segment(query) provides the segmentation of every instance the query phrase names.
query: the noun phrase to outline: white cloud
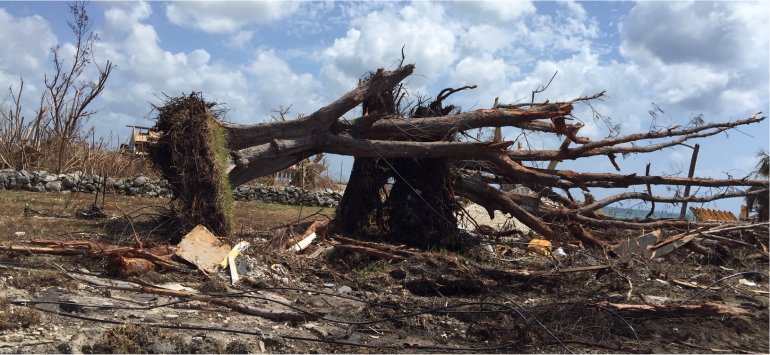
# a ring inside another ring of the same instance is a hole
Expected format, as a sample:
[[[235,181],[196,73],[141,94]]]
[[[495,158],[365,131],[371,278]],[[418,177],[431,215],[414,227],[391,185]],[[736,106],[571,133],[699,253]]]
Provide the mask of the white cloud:
[[[660,71],[660,80],[654,84],[660,100],[674,104],[686,102],[689,100],[696,100],[707,95],[712,95],[725,88],[729,82],[729,76],[723,72],[718,72],[690,63],[685,63],[681,64],[673,64]]]
[[[598,35],[598,25],[578,3],[562,3],[554,15],[540,15],[531,2],[440,2],[436,3],[414,2],[400,8],[386,4],[374,9],[369,8],[369,13],[355,12],[346,36],[335,39],[334,44],[323,51],[324,65],[322,72],[324,79],[334,82],[338,92],[348,88],[363,74],[378,67],[393,66],[400,57],[401,46],[405,45],[406,62],[416,63],[415,75],[407,80],[414,92],[433,94],[430,90],[441,90],[433,87],[448,77],[454,81],[444,83],[448,86],[458,86],[470,83],[480,84],[475,93],[480,101],[493,100],[497,91],[504,89],[504,81],[516,78],[523,68],[535,65],[536,58],[554,58],[572,54],[590,52],[591,40]],[[464,101],[462,107],[474,107],[478,102]],[[535,84],[524,92],[534,90]]]
[[[309,74],[296,74],[284,60],[275,54],[275,50],[259,50],[249,65],[244,68],[247,72],[253,75],[254,81],[251,86],[262,112],[267,112],[277,109],[281,106],[285,107],[292,106],[291,112],[295,114],[308,114],[319,108],[324,104],[322,96],[323,94],[322,85]]]
[[[498,95],[500,91],[504,89],[509,81],[509,74],[515,75],[515,69],[507,64],[500,58],[495,58],[485,52],[482,56],[466,57],[457,63],[451,72],[452,81],[456,86],[471,85],[479,86],[469,95],[462,97],[472,97],[483,100],[488,100],[487,106],[491,105],[493,98]]]
[[[249,104],[252,100],[247,89],[247,80],[239,70],[212,60],[212,55],[206,50],[201,48],[188,51],[172,52],[160,46],[161,41],[154,27],[144,22],[149,19],[150,10],[146,3],[132,3],[130,4],[118,4],[105,10],[106,27],[112,30],[108,41],[97,42],[96,57],[102,60],[109,59],[115,63],[116,67],[111,76],[98,104],[106,109],[94,123],[97,127],[103,133],[126,124],[149,123],[140,121],[152,110],[150,104],[160,104],[164,94],[174,97],[200,90],[207,100],[226,103],[230,114],[236,119],[253,117],[254,110]],[[119,16],[113,14],[135,14],[135,16]]]
[[[562,28],[567,31],[562,34],[568,34],[578,35],[585,38],[593,38],[597,37],[599,30],[598,25],[594,19],[588,15],[582,5],[574,1],[567,1],[562,3],[566,8],[566,13],[561,14],[560,19],[566,22],[560,26]]]
[[[130,28],[133,24],[146,19],[152,14],[152,11],[149,3],[142,1],[141,2],[131,3],[113,3],[113,5],[104,12],[105,19],[108,31],[124,31]]]
[[[766,106],[768,97],[766,95],[763,97],[761,92],[736,89],[729,89],[722,90],[719,94],[719,101],[726,103],[730,107],[741,107],[750,111],[753,110],[755,111],[762,108],[764,103]]]
[[[275,1],[187,1],[185,2],[174,2],[166,6],[166,15],[170,22],[180,26],[199,29],[208,33],[234,33],[248,24],[262,24],[282,18],[297,10],[300,2]]]
[[[513,42],[515,34],[496,26],[492,26],[487,24],[474,25],[469,28],[460,36],[459,43],[467,53],[481,52],[484,53],[494,53],[500,49],[506,47]]]
[[[247,44],[251,42],[254,34],[254,31],[245,30],[247,31],[241,31],[236,34],[230,38],[227,42],[228,46],[239,49],[245,48]]]
[[[768,91],[767,82],[770,53],[768,34],[770,30],[767,20],[770,10],[767,2],[641,2],[636,4],[620,27],[622,40],[620,53],[657,80],[655,85],[658,101],[692,112],[713,112],[719,114],[735,113],[736,107],[741,107],[748,111],[758,111],[761,107],[746,107],[750,104],[758,105],[767,104]],[[655,18],[654,24],[649,18]]]
[[[573,99],[582,96],[589,96],[605,90],[608,96],[601,101],[593,101],[592,106],[582,103],[575,104],[573,115],[585,125],[579,133],[592,139],[604,138],[608,132],[608,127],[603,121],[595,119],[593,110],[611,119],[611,124],[620,125],[621,133],[632,133],[648,125],[650,119],[646,115],[652,94],[644,74],[634,65],[615,63],[601,64],[598,54],[584,47],[581,51],[561,60],[543,60],[537,63],[533,69],[517,80],[511,82],[499,94],[501,101],[507,103],[530,101],[532,91],[547,84],[550,78],[557,72],[556,76],[545,92],[536,95],[535,101],[543,101],[547,99],[552,101]]]
[[[56,37],[52,32],[47,21],[38,15],[16,18],[0,7],[0,28],[13,30],[0,30],[0,43],[2,43],[2,50],[0,50],[0,73],[18,73],[26,76],[33,73],[38,73],[43,69],[49,50],[57,41]],[[17,77],[14,81],[19,80],[17,75],[11,75]]]
[[[458,1],[446,2],[447,10],[455,17],[462,18],[470,22],[485,23],[490,21],[497,22],[505,22],[517,20],[521,17],[534,13],[536,9],[531,1],[524,1],[518,0],[516,1]]]
[[[747,46],[757,50],[763,45],[761,36],[752,35],[759,30],[756,26],[760,23],[743,22],[751,19],[750,13],[738,13],[734,3],[706,2],[640,2],[631,10],[627,19],[622,25],[621,32],[625,41],[624,48],[632,51],[637,47],[642,50],[636,56],[651,56],[665,63],[700,63],[720,66],[726,63],[740,61],[746,53]],[[757,13],[767,12],[767,5],[756,2],[754,6]],[[650,18],[655,18],[654,26],[650,22]]]
[[[28,118],[32,116],[39,103],[40,95],[44,89],[43,81],[45,73],[50,65],[50,48],[57,44],[57,38],[52,32],[48,22],[38,15],[22,17],[15,17],[0,7],[0,42],[2,46],[0,53],[0,110],[6,110],[11,103],[8,91],[10,87],[17,95],[21,87],[20,79],[24,81],[23,93],[21,99],[22,115]]]
[[[407,62],[416,63],[415,75],[410,78],[410,83],[417,88],[432,83],[443,73],[447,72],[457,56],[455,45],[456,40],[453,25],[444,18],[443,8],[437,4],[419,2],[404,7],[399,10],[388,8],[372,12],[368,16],[352,19],[352,28],[347,31],[345,37],[335,39],[334,44],[322,52],[325,62],[323,73],[325,77],[337,81],[338,86],[353,81],[367,72],[382,67],[393,67],[401,57],[401,49],[403,45]],[[334,78],[341,73],[345,78]]]

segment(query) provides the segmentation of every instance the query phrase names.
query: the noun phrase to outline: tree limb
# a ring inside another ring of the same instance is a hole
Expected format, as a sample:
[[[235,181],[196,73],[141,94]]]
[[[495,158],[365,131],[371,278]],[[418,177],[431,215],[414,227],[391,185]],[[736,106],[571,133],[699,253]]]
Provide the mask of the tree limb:
[[[375,93],[394,86],[413,73],[414,65],[410,64],[398,68],[393,71],[385,71],[381,68],[369,79],[360,83],[357,87],[335,101],[307,116],[291,121],[265,123],[249,125],[223,125],[227,132],[228,144],[231,150],[238,150],[252,146],[269,142],[273,138],[279,137],[284,139],[301,137],[313,132],[327,134],[331,126],[344,114],[359,105],[367,97]]]

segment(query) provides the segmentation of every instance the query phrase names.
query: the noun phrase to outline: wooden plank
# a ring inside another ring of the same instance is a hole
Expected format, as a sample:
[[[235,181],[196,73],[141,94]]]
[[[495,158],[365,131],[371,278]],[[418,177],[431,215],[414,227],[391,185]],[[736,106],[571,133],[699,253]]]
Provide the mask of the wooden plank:
[[[175,254],[185,260],[195,265],[201,270],[208,273],[212,273],[217,272],[220,266],[220,262],[227,256],[231,249],[229,245],[221,241],[203,225],[198,225],[184,237],[178,245],[179,248]]]

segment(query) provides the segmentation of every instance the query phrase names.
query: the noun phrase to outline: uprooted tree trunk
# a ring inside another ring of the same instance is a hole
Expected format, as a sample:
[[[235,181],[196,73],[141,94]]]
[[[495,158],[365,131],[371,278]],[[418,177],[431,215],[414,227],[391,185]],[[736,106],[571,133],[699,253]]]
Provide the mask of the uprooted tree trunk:
[[[379,158],[356,158],[347,187],[337,211],[338,224],[344,231],[359,235],[380,235],[392,241],[427,248],[454,240],[457,234],[456,209],[451,179],[451,163],[447,158],[418,159],[406,157],[393,159]],[[365,99],[362,104],[363,116],[385,115],[394,116],[398,109],[397,98],[402,97],[401,86],[387,89]],[[414,110],[413,117],[432,115],[441,116],[446,113],[442,106],[443,98],[440,94],[429,106],[418,105]],[[386,184],[391,178],[394,182],[389,192]]]
[[[388,225],[386,221],[388,218],[384,202],[385,186],[388,180],[392,178],[393,173],[385,159],[361,157],[355,159],[347,186],[337,209],[337,216],[338,226],[344,231],[359,235],[374,235],[386,233]],[[396,99],[398,92],[394,87],[389,87],[364,99],[362,103],[362,111],[364,116],[373,115],[393,115],[397,114]]]
[[[152,157],[172,183],[177,209],[191,224],[202,223],[222,235],[229,230],[226,196],[229,188],[288,167],[310,156],[324,152],[357,157],[351,179],[337,216],[337,224],[345,230],[363,233],[374,227],[391,229],[389,236],[401,235],[412,245],[430,245],[455,233],[452,194],[465,196],[492,211],[497,210],[509,213],[544,237],[552,238],[564,232],[585,236],[580,226],[616,227],[641,229],[662,226],[684,226],[691,222],[680,220],[621,220],[598,215],[595,211],[608,204],[627,199],[661,202],[706,202],[724,198],[767,192],[768,180],[683,178],[631,174],[581,173],[565,170],[533,168],[531,162],[571,160],[600,155],[607,157],[619,171],[616,155],[651,152],[678,145],[690,139],[708,137],[733,128],[765,120],[761,113],[742,120],[666,129],[593,141],[577,135],[582,125],[568,123],[574,104],[602,98],[603,93],[568,101],[503,105],[462,113],[450,114],[441,107],[441,100],[456,90],[444,91],[436,97],[439,108],[409,117],[397,114],[398,106],[382,98],[413,72],[414,65],[406,65],[391,71],[378,70],[341,98],[300,119],[249,125],[228,125],[220,123],[199,96],[172,100],[162,109],[157,127],[164,135]],[[513,142],[462,142],[451,139],[457,133],[477,128],[506,126],[567,136],[568,141],[556,150],[507,150]],[[583,203],[574,200],[569,191],[576,188],[587,192],[592,188],[628,187],[635,185],[703,186],[730,189],[707,196],[673,197],[653,196],[651,192],[618,194],[599,201]],[[494,184],[522,184],[534,191],[535,195],[523,195],[494,188]],[[352,120],[340,119],[345,113],[366,102],[363,116]],[[386,200],[381,194],[383,185],[392,176],[396,182]],[[225,178],[224,162],[226,153],[231,156],[235,166]],[[199,100],[195,110],[178,105],[185,100]],[[738,186],[755,187],[752,191],[736,190]],[[663,142],[639,144],[656,139]]]

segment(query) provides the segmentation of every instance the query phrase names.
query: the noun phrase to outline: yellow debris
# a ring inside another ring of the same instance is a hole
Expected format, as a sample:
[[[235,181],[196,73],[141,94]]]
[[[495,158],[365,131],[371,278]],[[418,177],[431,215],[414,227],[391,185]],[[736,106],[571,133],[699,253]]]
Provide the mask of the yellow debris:
[[[738,219],[732,212],[693,207],[689,207],[698,221],[733,221]]]
[[[552,247],[552,243],[550,241],[542,239],[533,239],[529,242],[528,247],[529,249],[535,251],[544,255],[550,255],[550,248]]]

